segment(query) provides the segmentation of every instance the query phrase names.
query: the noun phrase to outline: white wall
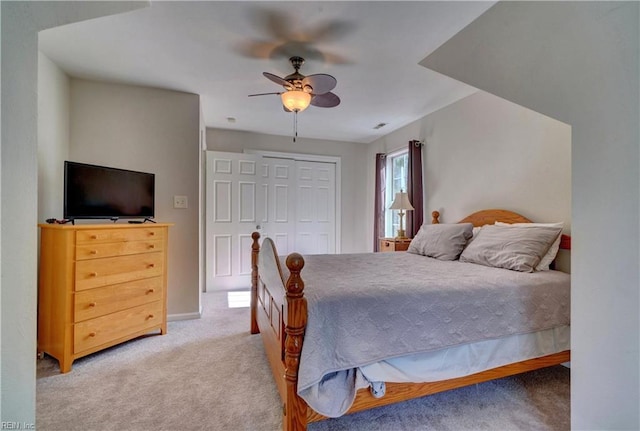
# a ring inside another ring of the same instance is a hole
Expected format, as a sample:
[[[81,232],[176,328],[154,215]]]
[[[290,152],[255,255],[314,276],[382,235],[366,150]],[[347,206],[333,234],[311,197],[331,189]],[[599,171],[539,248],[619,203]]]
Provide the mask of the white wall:
[[[441,211],[441,222],[456,222],[472,212],[485,208],[508,208],[539,222],[565,222],[566,231],[570,233],[571,217],[571,130],[570,126],[486,93],[480,92],[429,116],[420,124],[427,143],[425,147],[425,187],[426,201],[430,209]]]
[[[402,128],[374,142],[369,149],[369,160],[375,152],[386,152],[396,149],[399,143],[405,149],[409,140],[416,139],[423,141],[423,163],[425,222],[430,223],[432,211],[437,210],[441,213],[440,222],[454,223],[475,211],[490,208],[503,208],[518,212],[535,221],[544,222],[565,221],[565,233],[571,233],[571,127],[565,124],[484,92],[478,92]],[[374,178],[370,173],[368,197],[372,203]],[[375,171],[371,163],[370,172]]]
[[[37,227],[37,130],[38,118],[37,83],[38,59],[37,32],[43,29],[82,20],[130,10],[147,5],[147,2],[99,2],[95,3],[57,2],[0,2],[1,11],[2,93],[2,105],[0,193],[0,242],[1,305],[0,338],[2,342],[0,353],[0,421],[35,424],[35,361],[31,360],[36,355],[36,331]]]
[[[367,199],[365,191],[367,187],[367,144],[299,138],[294,144],[291,137],[259,134],[219,129],[208,128],[207,133],[207,149],[216,151],[241,152],[246,149],[254,149],[266,151],[272,151],[340,157],[342,166],[341,215],[341,253],[365,252],[371,249],[366,210]]]
[[[169,229],[168,281],[168,312],[171,317],[177,315],[197,316],[199,312],[199,254],[199,229],[200,101],[197,95],[153,88],[71,79],[71,137],[69,154],[70,160],[154,173],[156,186],[155,205],[155,220],[176,224]],[[188,197],[189,209],[173,209],[173,195],[184,195]]]
[[[69,113],[70,79],[59,67],[39,51],[38,56],[38,221],[43,222],[48,218],[63,219],[63,211],[64,161],[69,159]]]
[[[640,152],[639,148],[640,2],[500,2],[429,56],[422,65],[560,120],[572,126],[572,362],[571,402],[572,428],[581,430],[620,429],[640,429],[640,283],[639,276],[640,248]]]

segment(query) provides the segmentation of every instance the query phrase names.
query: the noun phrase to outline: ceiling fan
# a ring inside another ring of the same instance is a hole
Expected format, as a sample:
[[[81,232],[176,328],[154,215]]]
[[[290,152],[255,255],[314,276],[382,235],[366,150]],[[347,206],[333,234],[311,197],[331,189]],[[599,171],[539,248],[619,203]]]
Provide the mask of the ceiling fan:
[[[306,109],[310,105],[327,108],[334,107],[340,104],[340,98],[335,94],[331,92],[337,84],[337,80],[333,76],[326,74],[317,74],[306,76],[302,75],[299,70],[305,60],[302,57],[294,56],[289,59],[295,71],[293,73],[282,78],[268,72],[263,72],[263,75],[270,80],[282,86],[286,91],[254,94],[249,95],[249,97],[275,94],[281,96],[284,110],[288,112],[300,112]]]

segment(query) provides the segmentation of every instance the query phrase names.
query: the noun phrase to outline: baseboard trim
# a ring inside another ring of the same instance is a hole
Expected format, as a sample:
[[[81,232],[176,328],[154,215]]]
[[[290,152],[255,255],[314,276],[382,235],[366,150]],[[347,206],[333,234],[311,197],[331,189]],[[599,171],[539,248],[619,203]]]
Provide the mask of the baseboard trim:
[[[176,321],[187,320],[200,319],[202,316],[202,310],[198,311],[200,312],[185,313],[175,314],[168,314],[167,317],[167,321]]]

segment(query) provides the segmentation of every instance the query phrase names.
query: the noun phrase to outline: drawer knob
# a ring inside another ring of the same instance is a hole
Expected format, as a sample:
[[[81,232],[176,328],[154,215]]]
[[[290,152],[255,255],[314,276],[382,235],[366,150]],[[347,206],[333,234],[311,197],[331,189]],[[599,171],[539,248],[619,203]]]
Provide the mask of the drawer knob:
[[[90,338],[91,337],[95,337],[97,334],[94,332],[92,332],[88,334]]]
[[[91,255],[95,255],[99,252],[96,250],[91,250],[90,253]]]
[[[155,232],[152,231],[150,232],[149,233],[150,236],[155,236]]]
[[[147,293],[154,293],[155,291],[155,289],[151,288],[147,290]]]
[[[148,248],[151,249],[155,249],[155,245],[151,244],[150,244]]]
[[[154,268],[155,266],[155,264],[151,263],[150,265],[149,263],[147,267],[150,268]]]
[[[148,319],[150,319],[154,318],[154,315],[153,314],[149,314],[148,317]]]
[[[96,307],[97,303],[96,302],[92,302],[88,304],[90,308],[91,307]]]
[[[92,235],[91,234],[90,239],[97,239],[97,235]]]
[[[98,275],[98,273],[96,272],[91,272],[89,275],[92,277],[97,277]]]

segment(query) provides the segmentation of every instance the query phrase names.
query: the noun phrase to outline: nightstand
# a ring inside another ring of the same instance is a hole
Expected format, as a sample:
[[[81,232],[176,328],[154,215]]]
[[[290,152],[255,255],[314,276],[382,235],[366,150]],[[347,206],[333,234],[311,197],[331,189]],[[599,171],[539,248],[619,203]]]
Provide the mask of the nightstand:
[[[382,252],[405,251],[407,250],[411,241],[411,238],[380,238],[380,242],[379,251]]]

